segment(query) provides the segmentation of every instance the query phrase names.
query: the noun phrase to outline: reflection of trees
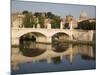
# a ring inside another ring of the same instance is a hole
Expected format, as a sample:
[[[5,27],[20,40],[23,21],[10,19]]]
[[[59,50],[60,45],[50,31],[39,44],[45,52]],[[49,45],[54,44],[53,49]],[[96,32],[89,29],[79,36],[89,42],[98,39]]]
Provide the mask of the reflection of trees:
[[[54,57],[56,58],[52,58],[53,62],[56,64],[60,64],[61,62],[61,61],[60,57]]]

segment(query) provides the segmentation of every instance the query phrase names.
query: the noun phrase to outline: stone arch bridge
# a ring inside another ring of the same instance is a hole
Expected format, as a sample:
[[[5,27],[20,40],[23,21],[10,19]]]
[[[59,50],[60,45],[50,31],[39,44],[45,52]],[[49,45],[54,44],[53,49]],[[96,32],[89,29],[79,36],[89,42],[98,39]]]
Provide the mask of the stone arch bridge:
[[[63,33],[67,35],[68,35],[68,39],[71,40],[76,40],[74,39],[73,39],[73,35],[76,39],[77,40],[78,40],[83,37],[84,39],[82,39],[86,41],[86,40],[90,41],[88,40],[92,41],[93,37],[93,31],[87,31],[77,30],[63,29],[47,29],[43,28],[45,29],[39,28],[12,28],[12,35],[11,33],[12,37],[12,45],[19,45],[19,41],[20,37],[24,35],[24,34],[31,33],[31,32],[34,33],[34,34],[36,38],[36,42],[43,42],[48,43],[52,43],[52,36],[58,33]],[[84,37],[83,36],[84,34]]]

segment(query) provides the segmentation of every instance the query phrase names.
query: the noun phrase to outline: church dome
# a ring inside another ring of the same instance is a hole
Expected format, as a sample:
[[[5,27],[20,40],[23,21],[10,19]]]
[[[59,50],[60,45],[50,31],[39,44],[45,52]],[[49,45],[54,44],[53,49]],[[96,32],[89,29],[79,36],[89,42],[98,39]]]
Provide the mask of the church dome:
[[[86,12],[84,10],[82,13],[81,11],[80,18],[79,16],[80,20],[84,20],[88,19],[88,16]]]

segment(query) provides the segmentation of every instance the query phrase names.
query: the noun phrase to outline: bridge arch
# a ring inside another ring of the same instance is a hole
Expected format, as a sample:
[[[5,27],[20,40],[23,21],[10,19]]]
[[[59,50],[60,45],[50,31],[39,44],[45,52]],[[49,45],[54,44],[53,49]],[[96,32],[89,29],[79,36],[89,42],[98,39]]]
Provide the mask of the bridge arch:
[[[24,32],[19,33],[18,38],[19,38],[24,35],[30,33],[32,33],[36,35],[37,36],[36,34],[39,34],[45,37],[47,36],[43,33],[41,32],[35,32],[37,31],[33,32],[33,31],[26,32],[22,31]]]
[[[61,37],[63,39],[67,38],[68,40],[70,37],[70,35],[68,33],[64,32],[57,32],[53,34],[52,34],[51,38],[53,39],[54,37],[58,38]]]
[[[43,33],[37,32],[27,32],[23,33],[18,36],[20,42],[20,38],[28,34],[30,35],[27,37],[30,37],[33,38],[31,37],[35,38],[36,43],[37,42],[41,42],[45,41],[46,37]]]
[[[68,33],[59,31],[60,32],[56,32],[53,34],[51,35],[54,36],[56,34],[64,34],[68,36],[70,35]]]
[[[69,32],[64,30],[65,31],[56,31],[51,34],[51,37],[57,34],[65,34],[66,36],[70,36],[70,33]]]

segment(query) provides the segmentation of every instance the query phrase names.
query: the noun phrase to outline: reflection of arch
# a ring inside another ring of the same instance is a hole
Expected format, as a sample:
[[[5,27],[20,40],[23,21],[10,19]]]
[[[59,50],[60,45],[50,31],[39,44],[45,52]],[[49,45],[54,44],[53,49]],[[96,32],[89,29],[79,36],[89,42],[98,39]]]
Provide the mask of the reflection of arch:
[[[45,49],[33,48],[26,48],[22,50],[21,49],[22,54],[27,57],[33,57],[38,56],[42,54],[46,51]]]

